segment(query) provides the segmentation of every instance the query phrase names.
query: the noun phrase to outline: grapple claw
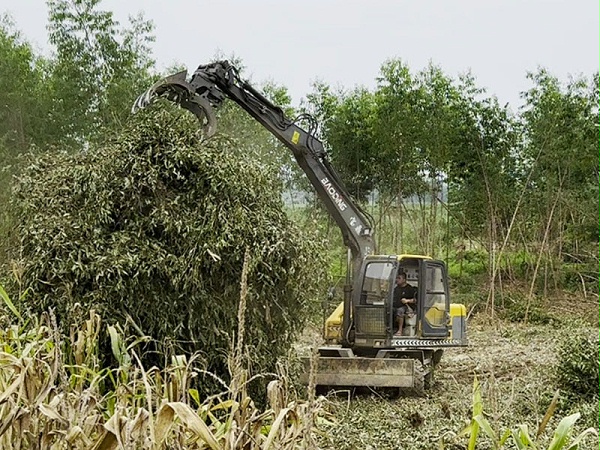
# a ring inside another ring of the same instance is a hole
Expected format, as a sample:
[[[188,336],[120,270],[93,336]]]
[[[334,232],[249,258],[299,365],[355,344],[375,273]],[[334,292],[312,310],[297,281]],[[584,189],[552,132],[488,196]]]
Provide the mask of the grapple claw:
[[[149,106],[159,98],[163,97],[190,111],[197,117],[200,122],[206,137],[212,136],[216,131],[216,120],[213,109],[208,100],[197,94],[192,86],[186,81],[187,75],[186,70],[167,77],[157,82],[137,98],[132,107],[132,114]]]
[[[179,94],[184,94],[187,92],[190,96],[193,92],[186,81],[187,71],[180,72],[162,79],[155,83],[147,90],[136,99],[132,108],[132,114],[147,107],[160,97],[164,96],[170,100]]]

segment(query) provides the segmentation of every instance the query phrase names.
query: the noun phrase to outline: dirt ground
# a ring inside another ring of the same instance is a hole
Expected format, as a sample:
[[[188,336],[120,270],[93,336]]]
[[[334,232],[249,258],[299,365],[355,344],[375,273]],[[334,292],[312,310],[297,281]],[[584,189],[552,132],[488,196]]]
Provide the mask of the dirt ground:
[[[493,326],[488,317],[475,317],[470,320],[468,332],[470,343],[468,348],[447,349],[436,371],[434,387],[423,397],[401,396],[393,399],[385,398],[379,393],[352,395],[340,392],[336,397],[328,396],[328,406],[335,419],[335,425],[323,427],[323,434],[319,443],[322,448],[341,449],[438,449],[443,442],[444,448],[454,450],[466,448],[468,437],[460,434],[472,417],[473,381],[476,376],[480,383],[485,415],[500,436],[506,429],[525,424],[534,436],[556,390],[553,372],[556,363],[555,350],[563,332],[560,322],[541,325],[526,325],[495,320]],[[579,411],[583,414],[575,429],[581,431],[590,426],[598,427],[598,400],[591,404],[569,405],[562,402],[541,438],[540,443],[547,443],[561,418],[575,411]],[[590,436],[579,449],[598,449],[598,440]],[[478,441],[478,449],[492,448],[490,441],[482,437]],[[319,330],[315,328],[310,334],[314,336]]]

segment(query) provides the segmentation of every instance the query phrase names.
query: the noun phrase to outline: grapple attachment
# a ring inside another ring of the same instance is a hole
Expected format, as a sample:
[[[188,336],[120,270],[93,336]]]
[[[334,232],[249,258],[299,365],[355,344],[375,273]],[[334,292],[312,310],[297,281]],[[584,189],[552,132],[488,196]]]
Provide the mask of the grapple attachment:
[[[204,97],[198,94],[195,88],[186,80],[187,76],[187,71],[182,71],[158,81],[136,99],[132,108],[132,112],[134,113],[149,106],[161,97],[173,102],[193,113],[200,122],[206,137],[212,136],[216,131],[216,118],[212,107],[209,101]]]

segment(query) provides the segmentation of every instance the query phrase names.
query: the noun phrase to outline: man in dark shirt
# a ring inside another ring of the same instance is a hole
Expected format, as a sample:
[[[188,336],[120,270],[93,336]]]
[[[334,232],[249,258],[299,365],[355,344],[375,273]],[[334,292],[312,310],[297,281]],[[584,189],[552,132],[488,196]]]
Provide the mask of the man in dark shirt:
[[[394,290],[393,297],[395,318],[398,325],[398,330],[394,336],[402,336],[402,330],[404,322],[404,318],[407,313],[416,312],[416,305],[417,289],[406,282],[406,272],[398,272],[396,279],[396,286]]]

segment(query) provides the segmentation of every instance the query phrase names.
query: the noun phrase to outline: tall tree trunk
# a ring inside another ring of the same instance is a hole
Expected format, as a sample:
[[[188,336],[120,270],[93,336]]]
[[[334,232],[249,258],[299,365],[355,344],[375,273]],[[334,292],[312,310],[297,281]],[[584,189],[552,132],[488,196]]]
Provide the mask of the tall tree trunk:
[[[550,233],[551,226],[554,213],[556,207],[559,200],[558,194],[555,198],[550,211],[543,237],[540,250],[539,251],[528,295],[524,319],[525,324],[528,320],[528,316],[534,292],[535,284],[541,261],[548,237]]]
[[[400,244],[397,248],[401,254],[404,253],[404,246],[403,231],[404,233],[403,224],[403,217],[404,215],[402,211],[403,201],[403,196],[402,175],[402,171],[400,170],[399,174],[397,196],[397,204],[399,213],[399,224],[398,222],[399,229],[398,231]]]

